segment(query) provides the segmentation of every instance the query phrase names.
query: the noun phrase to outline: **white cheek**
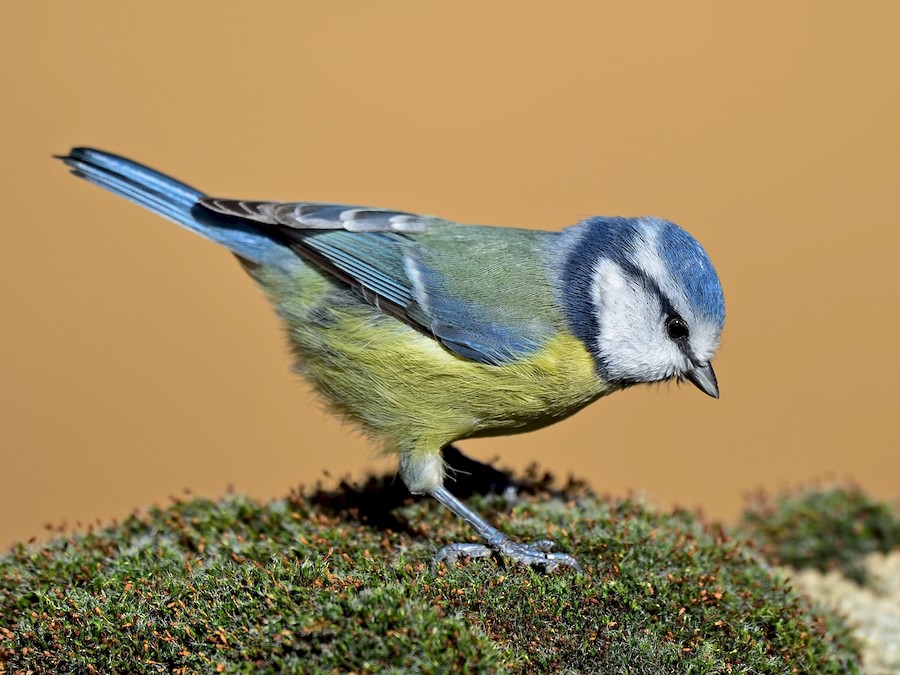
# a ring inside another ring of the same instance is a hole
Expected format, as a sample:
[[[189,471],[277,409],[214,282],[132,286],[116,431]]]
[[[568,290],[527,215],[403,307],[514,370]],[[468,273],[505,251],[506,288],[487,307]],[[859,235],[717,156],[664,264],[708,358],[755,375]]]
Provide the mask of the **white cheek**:
[[[600,333],[598,337],[598,349],[606,364],[609,376],[614,379],[651,382],[671,377],[687,367],[686,358],[672,342],[666,338],[662,324],[661,308],[657,297],[630,280],[616,263],[602,259],[594,269],[593,300],[600,319]]]

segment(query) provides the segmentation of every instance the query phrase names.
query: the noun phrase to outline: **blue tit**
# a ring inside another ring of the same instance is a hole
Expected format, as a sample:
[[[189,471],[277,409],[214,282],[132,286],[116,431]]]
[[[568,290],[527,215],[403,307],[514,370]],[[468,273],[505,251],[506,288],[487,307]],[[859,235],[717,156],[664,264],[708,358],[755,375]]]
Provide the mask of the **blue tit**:
[[[338,414],[357,424],[387,451],[398,455],[400,475],[411,493],[431,495],[474,528],[484,544],[452,544],[438,553],[438,559],[498,554],[516,563],[548,569],[579,566],[572,556],[551,551],[552,542],[516,543],[477,515],[446,489],[443,449],[459,439],[524,432],[564,419],[602,396],[635,384],[686,378],[711,397],[719,397],[712,362],[724,324],[725,308],[720,281],[706,253],[692,236],[671,222],[656,218],[591,217],[559,232],[470,225],[394,210],[308,202],[287,203],[213,198],[170,177],[122,157],[93,149],[77,148],[61,158],[76,175],[159,214],[229,249],[269,298],[283,322],[298,371],[310,381]]]

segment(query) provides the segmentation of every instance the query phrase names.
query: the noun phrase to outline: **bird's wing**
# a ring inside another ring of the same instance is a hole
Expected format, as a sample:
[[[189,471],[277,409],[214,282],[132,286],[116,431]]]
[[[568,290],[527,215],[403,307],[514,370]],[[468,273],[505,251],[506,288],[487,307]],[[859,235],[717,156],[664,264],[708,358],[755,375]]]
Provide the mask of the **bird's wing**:
[[[392,210],[319,203],[284,203],[202,198],[198,206],[221,215],[247,220],[269,229],[305,259],[358,291],[365,300],[430,336],[461,357],[493,365],[511,362],[540,348],[564,323],[556,304],[543,257],[545,240],[554,233],[455,224],[449,221]]]
[[[525,354],[533,353],[566,327],[551,283],[544,250],[556,233],[484,226],[458,225],[453,227],[430,229],[412,237],[415,242],[406,255],[405,270],[412,283],[416,303],[411,312],[412,317],[428,322],[432,330],[445,345],[457,354],[486,363],[508,363]]]

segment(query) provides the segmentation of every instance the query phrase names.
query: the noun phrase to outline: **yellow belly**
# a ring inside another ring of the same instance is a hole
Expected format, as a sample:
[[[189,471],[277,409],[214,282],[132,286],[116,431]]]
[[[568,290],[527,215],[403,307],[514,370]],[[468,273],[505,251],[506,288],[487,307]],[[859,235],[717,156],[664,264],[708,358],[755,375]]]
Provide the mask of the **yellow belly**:
[[[335,286],[315,272],[283,284],[284,279],[257,278],[271,297],[287,327],[298,371],[313,383],[338,413],[361,426],[368,434],[384,443],[386,451],[435,452],[452,441],[470,437],[516,433],[544,426],[566,417],[613,389],[597,377],[594,362],[581,341],[563,332],[537,352],[509,365],[490,366],[456,356],[433,339],[344,292],[336,295]]]
[[[430,338],[396,321],[370,323],[351,316],[327,329],[328,352],[323,359],[321,352],[298,351],[298,370],[308,377],[341,413],[362,425],[368,433],[385,441],[389,450],[434,450],[461,438],[522,432],[552,423],[572,414],[611,389],[597,378],[593,361],[581,342],[570,335],[560,335],[538,352],[512,365],[491,366],[460,358]]]

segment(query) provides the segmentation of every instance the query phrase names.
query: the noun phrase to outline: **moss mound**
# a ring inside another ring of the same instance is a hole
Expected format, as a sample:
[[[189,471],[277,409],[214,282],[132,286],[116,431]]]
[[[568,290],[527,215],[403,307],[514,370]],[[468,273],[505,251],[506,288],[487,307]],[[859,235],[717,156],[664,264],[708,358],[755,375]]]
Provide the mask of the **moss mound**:
[[[686,512],[659,513],[636,500],[605,501],[583,494],[565,501],[539,491],[508,510],[500,498],[474,498],[469,502],[518,539],[551,538],[580,560],[586,573],[561,572],[545,575],[488,561],[433,567],[430,561],[440,544],[471,537],[466,528],[428,499],[399,507],[393,530],[360,522],[358,491],[340,498],[296,494],[265,504],[234,496],[217,501],[188,499],[96,532],[58,537],[43,545],[17,547],[0,559],[0,672],[193,672],[263,673],[344,671],[367,672],[530,672],[541,671],[647,673],[841,673],[857,671],[858,648],[841,620],[794,593],[771,567],[748,548]]]
[[[865,557],[875,552],[888,553],[900,546],[900,519],[890,505],[875,501],[855,486],[833,486],[825,489],[807,488],[774,496],[761,495],[754,499],[743,515],[739,530],[742,534],[760,545],[763,552],[775,563],[799,569],[811,568],[824,572],[834,570],[862,584],[866,581]]]

